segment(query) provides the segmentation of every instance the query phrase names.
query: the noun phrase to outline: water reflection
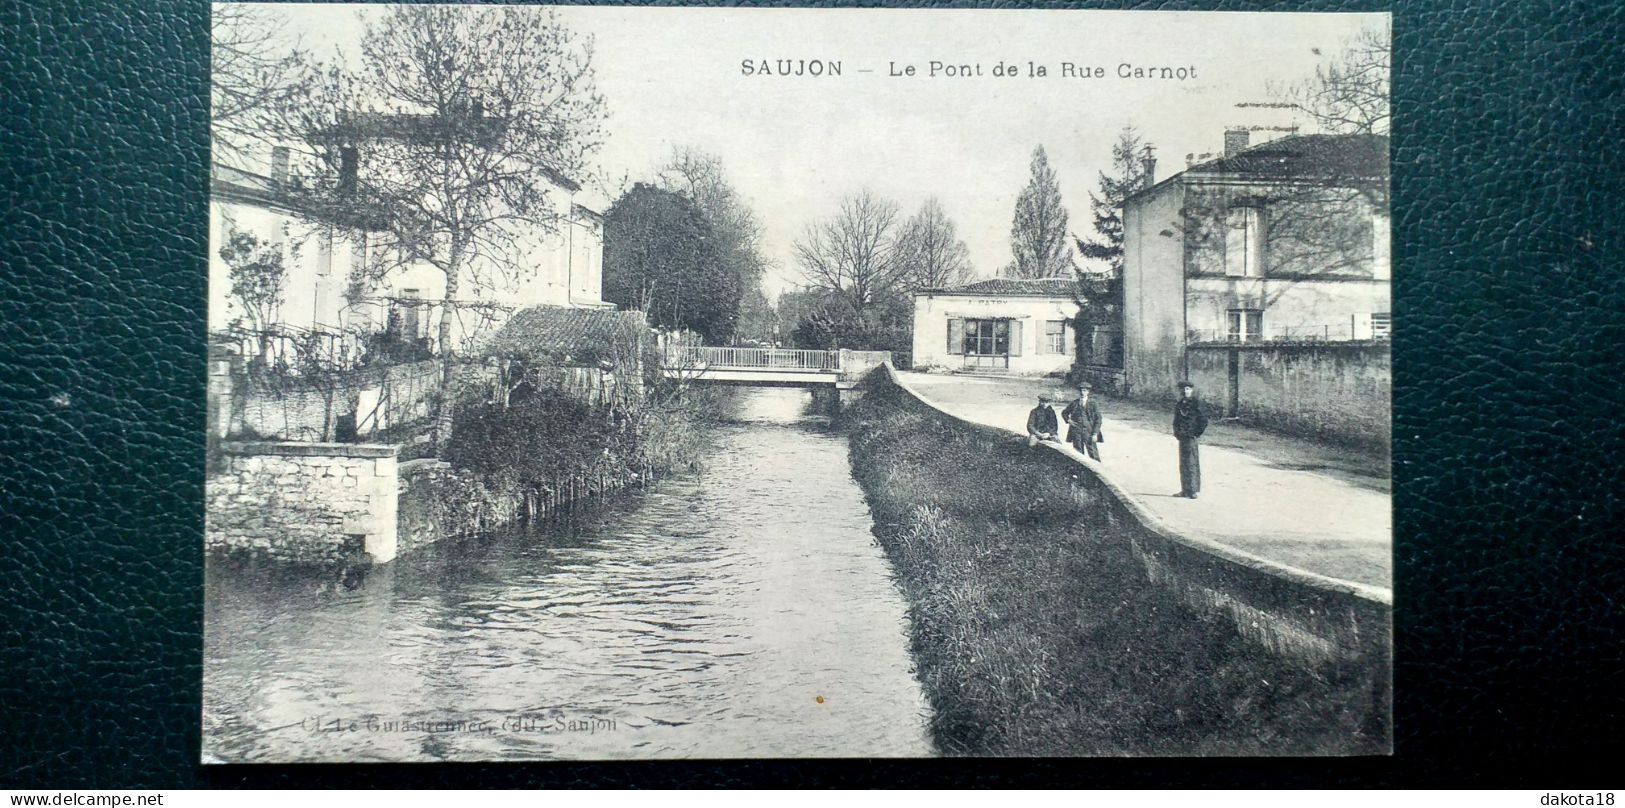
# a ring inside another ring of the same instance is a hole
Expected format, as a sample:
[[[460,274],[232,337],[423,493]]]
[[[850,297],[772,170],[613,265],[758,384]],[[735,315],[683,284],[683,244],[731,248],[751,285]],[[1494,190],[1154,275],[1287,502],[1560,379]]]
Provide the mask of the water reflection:
[[[347,583],[337,577],[214,568],[209,577],[206,605],[205,752],[227,761],[585,759],[637,757],[905,756],[931,754],[924,727],[927,710],[907,653],[905,608],[880,549],[872,542],[868,510],[848,470],[845,441],[802,413],[807,394],[794,390],[753,390],[744,394],[735,421],[718,429],[715,452],[702,474],[669,480],[539,533],[513,533],[424,550]]]

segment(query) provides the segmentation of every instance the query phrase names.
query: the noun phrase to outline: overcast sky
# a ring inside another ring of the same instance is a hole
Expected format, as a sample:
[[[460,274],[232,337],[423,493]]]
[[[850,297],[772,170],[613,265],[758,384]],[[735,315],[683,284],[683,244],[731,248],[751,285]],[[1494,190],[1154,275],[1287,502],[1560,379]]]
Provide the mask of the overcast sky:
[[[938,197],[968,246],[976,273],[989,277],[1010,259],[1009,233],[1014,201],[1027,180],[1031,152],[1042,143],[1058,176],[1073,231],[1090,233],[1090,198],[1119,129],[1131,123],[1158,149],[1158,180],[1184,169],[1186,153],[1220,151],[1226,126],[1290,124],[1282,111],[1236,108],[1237,103],[1269,100],[1268,86],[1301,79],[1356,30],[1387,25],[1387,15],[1077,11],[1070,10],[744,9],[559,7],[565,24],[596,39],[596,75],[611,115],[598,161],[605,178],[648,179],[676,145],[691,145],[722,157],[732,182],[757,213],[775,269],[768,280],[769,294],[800,281],[790,245],[808,222],[831,216],[843,196],[867,187],[913,211],[929,196]],[[354,48],[362,30],[360,6],[278,5],[303,45],[322,57]],[[741,62],[779,59],[840,61],[841,77],[742,76]],[[1194,68],[1195,77],[1184,81],[1117,78],[1121,64]],[[925,77],[931,60],[982,65],[981,78]],[[1107,78],[1062,78],[1061,62],[1104,68]],[[989,75],[999,62],[1017,63],[1023,74],[1015,79]],[[916,66],[915,78],[890,78],[891,64]],[[1027,62],[1048,66],[1048,78],[1027,78]]]

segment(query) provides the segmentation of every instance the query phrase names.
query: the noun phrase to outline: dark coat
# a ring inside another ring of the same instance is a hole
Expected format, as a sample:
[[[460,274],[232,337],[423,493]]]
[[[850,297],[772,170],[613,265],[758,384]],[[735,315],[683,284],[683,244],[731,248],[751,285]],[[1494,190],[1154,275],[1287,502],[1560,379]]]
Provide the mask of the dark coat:
[[[1200,437],[1204,433],[1208,422],[1196,397],[1186,398],[1181,397],[1177,402],[1174,410],[1173,429],[1175,437],[1180,440],[1193,440]]]
[[[1030,412],[1027,424],[1027,430],[1029,434],[1040,435],[1053,435],[1058,434],[1058,423],[1056,415],[1052,408],[1046,404],[1040,404]]]
[[[1082,403],[1081,399],[1071,402],[1063,411],[1062,416],[1071,428],[1076,431],[1086,441],[1093,441],[1102,435],[1103,418],[1098,407],[1092,399],[1086,404]]]

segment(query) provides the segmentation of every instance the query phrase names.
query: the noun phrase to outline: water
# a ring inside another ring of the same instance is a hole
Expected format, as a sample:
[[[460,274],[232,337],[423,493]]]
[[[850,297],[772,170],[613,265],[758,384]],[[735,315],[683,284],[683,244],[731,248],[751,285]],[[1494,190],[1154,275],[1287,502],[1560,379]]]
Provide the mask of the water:
[[[204,753],[228,762],[600,759],[764,756],[911,756],[932,754],[925,726],[929,713],[909,658],[905,607],[885,557],[872,539],[869,511],[849,473],[845,442],[817,420],[801,416],[807,394],[793,389],[745,392],[737,418],[717,431],[715,452],[703,473],[662,481],[567,523],[431,548],[371,571],[361,579],[229,569],[211,570],[206,593]]]

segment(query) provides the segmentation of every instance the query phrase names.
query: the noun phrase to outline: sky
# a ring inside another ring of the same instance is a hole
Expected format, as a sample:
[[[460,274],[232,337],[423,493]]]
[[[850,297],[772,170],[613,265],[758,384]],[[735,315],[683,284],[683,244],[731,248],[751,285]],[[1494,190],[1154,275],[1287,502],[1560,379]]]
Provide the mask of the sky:
[[[625,181],[650,180],[677,145],[716,154],[763,227],[764,250],[774,266],[763,282],[770,296],[801,281],[792,244],[808,224],[834,216],[842,198],[867,188],[900,204],[906,216],[934,195],[957,226],[977,276],[991,277],[1010,260],[1009,235],[1015,200],[1027,182],[1033,149],[1042,144],[1056,173],[1072,232],[1092,235],[1089,195],[1110,165],[1111,146],[1124,125],[1132,125],[1156,148],[1158,181],[1185,168],[1187,154],[1222,151],[1223,130],[1235,126],[1284,126],[1295,122],[1283,110],[1236,107],[1238,103],[1270,101],[1270,88],[1303,79],[1361,28],[1388,26],[1386,14],[1026,10],[557,7],[563,23],[594,40],[597,83],[609,109],[604,146],[597,155],[599,191],[611,199]],[[368,5],[277,5],[290,33],[319,58],[355,51]],[[743,75],[741,62],[784,59],[840,62],[841,76]],[[1118,77],[1123,66],[1187,68],[1185,80]],[[932,63],[980,65],[982,76],[928,76]],[[1062,77],[1062,62],[1105,70],[1104,78]],[[1021,68],[1014,78],[991,75],[1000,62]],[[1048,68],[1047,77],[1028,77],[1028,62]],[[892,76],[912,64],[915,76]]]

